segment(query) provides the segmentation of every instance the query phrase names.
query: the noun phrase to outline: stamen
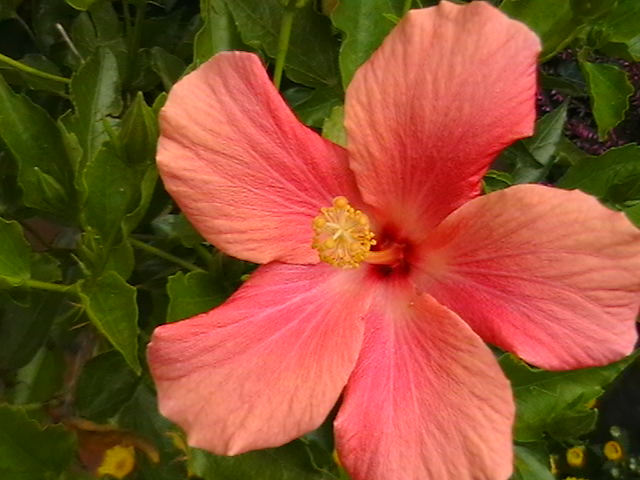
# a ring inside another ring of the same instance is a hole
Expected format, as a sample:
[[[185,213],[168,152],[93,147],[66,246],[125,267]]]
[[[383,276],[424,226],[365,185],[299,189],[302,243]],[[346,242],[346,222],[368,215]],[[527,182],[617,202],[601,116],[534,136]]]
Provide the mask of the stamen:
[[[321,208],[320,215],[314,218],[312,225],[315,234],[312,243],[312,247],[317,250],[322,261],[341,268],[356,268],[367,256],[372,245],[377,244],[371,231],[368,217],[362,212],[353,208],[344,196],[334,198],[332,207]]]

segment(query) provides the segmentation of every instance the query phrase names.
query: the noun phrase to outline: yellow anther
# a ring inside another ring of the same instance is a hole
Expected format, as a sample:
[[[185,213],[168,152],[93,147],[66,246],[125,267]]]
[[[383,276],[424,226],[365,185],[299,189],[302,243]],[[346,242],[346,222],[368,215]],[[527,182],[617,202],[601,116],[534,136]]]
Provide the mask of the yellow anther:
[[[620,443],[612,440],[607,442],[604,446],[603,451],[606,458],[613,461],[617,461],[622,459],[624,455],[623,449]]]
[[[333,206],[336,208],[341,209],[345,209],[350,206],[347,199],[343,196],[340,196],[333,199]]]
[[[317,228],[322,228],[326,225],[327,221],[324,217],[320,216],[319,216],[315,218],[313,222],[314,229]]]
[[[314,218],[312,225],[314,232],[312,247],[318,251],[321,260],[334,266],[342,268],[356,268],[364,260],[372,245],[376,243],[374,235],[371,231],[368,217],[362,212],[353,208],[344,196],[333,198],[332,207],[321,208],[320,215]]]

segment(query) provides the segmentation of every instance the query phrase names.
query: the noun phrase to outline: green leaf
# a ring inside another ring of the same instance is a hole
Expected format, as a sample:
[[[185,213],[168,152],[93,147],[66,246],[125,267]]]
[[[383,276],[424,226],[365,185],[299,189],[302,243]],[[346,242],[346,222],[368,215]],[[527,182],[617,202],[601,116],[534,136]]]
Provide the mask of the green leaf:
[[[158,403],[156,393],[153,387],[149,385],[152,382],[139,382],[138,387],[130,401],[125,404],[118,415],[119,425],[129,430],[134,431],[149,439],[153,439],[155,446],[161,445],[166,450],[174,454],[176,449],[171,435],[166,434],[171,430],[175,428],[170,421],[158,413]],[[181,476],[168,477],[172,480],[181,479],[187,477],[183,471]],[[170,466],[165,463],[159,466],[164,471]],[[149,480],[155,480],[159,477],[155,475],[150,477],[143,477]]]
[[[193,271],[186,274],[179,272],[168,278],[167,289],[169,297],[169,304],[167,312],[167,322],[171,322],[191,317],[198,314],[205,312],[222,303],[225,299],[224,297],[216,287],[214,279],[206,272]]]
[[[34,279],[47,282],[62,282],[62,273],[60,269],[60,263],[58,259],[51,255],[44,253],[32,252],[31,257],[31,277]]]
[[[3,0],[0,4],[0,21],[7,19],[16,17],[16,11],[17,7],[21,4],[23,0]]]
[[[206,61],[220,51],[238,50],[242,49],[242,44],[239,33],[230,12],[228,8],[223,0],[200,0],[200,14],[202,18],[203,24],[201,28],[195,36],[194,45],[194,62],[197,67]]]
[[[0,218],[0,288],[3,284],[14,285],[19,285],[25,280],[29,279],[31,275],[31,249],[28,244],[23,235],[22,229],[19,223],[14,221],[8,221]]]
[[[0,170],[0,216],[4,216],[9,217],[13,216],[16,211],[23,207],[22,194],[17,185],[16,176],[17,178],[17,166],[12,162],[8,161],[4,161]]]
[[[640,34],[625,42],[629,54],[634,61],[640,61]]]
[[[95,476],[88,472],[79,470],[66,470],[57,480],[95,480]]]
[[[581,62],[580,65],[586,77],[593,113],[598,129],[599,139],[605,139],[611,130],[623,120],[629,105],[629,98],[635,90],[627,78],[627,73],[614,65],[585,62]]]
[[[26,302],[19,304],[14,301],[0,297],[2,299],[0,311],[0,371],[11,371],[22,367],[28,363],[45,342],[52,324],[60,307],[60,298],[58,293],[32,291],[28,294]]]
[[[540,81],[541,87],[546,90],[555,90],[568,96],[577,97],[587,96],[585,80],[577,65],[571,63],[566,66],[556,75],[540,73]]]
[[[135,178],[123,160],[113,143],[109,141],[101,148],[93,158],[89,159],[84,170],[82,180],[83,201],[82,222],[85,227],[95,229],[101,237],[103,245],[108,246],[120,232],[120,225],[125,215],[129,210],[136,191]]]
[[[524,155],[517,155],[521,150],[516,149],[515,168],[511,175],[516,183],[524,183],[539,182],[545,178],[553,164],[556,150],[562,135],[567,116],[567,102],[544,116],[536,122],[534,136],[520,141],[528,153]]]
[[[98,422],[104,421],[113,416],[122,408],[124,404],[133,397],[140,379],[128,368],[123,358],[118,352],[111,351],[99,355],[87,361],[78,379],[75,397],[75,404],[81,416]]]
[[[158,128],[156,116],[151,107],[147,105],[141,92],[138,92],[134,100],[123,116],[122,121],[120,135],[120,140],[126,155],[127,162],[132,165],[148,165],[155,162],[156,145],[158,137]]]
[[[139,375],[141,368],[138,357],[138,343],[137,339],[138,331],[138,310],[136,300],[136,289],[125,282],[116,272],[108,271],[94,282],[85,281],[81,284],[80,295],[87,314],[93,324],[123,356],[131,368]]]
[[[125,236],[120,242],[110,247],[109,252],[100,252],[103,254],[108,253],[103,271],[114,271],[121,277],[126,280],[133,272],[135,260],[133,248],[127,238]]]
[[[285,71],[290,79],[301,84],[318,87],[339,87],[340,83],[338,71],[338,42],[332,32],[329,19],[315,12],[311,3],[303,8],[296,9],[285,65]],[[278,51],[278,41],[284,8],[279,0],[224,0],[234,18],[244,42],[254,48],[264,50],[269,57],[276,58]]]
[[[200,234],[194,228],[183,214],[164,214],[153,220],[152,227],[155,233],[161,237],[179,242],[186,247],[192,247],[205,241]]]
[[[589,157],[587,153],[579,148],[565,136],[562,135],[556,149],[556,154],[558,158],[558,163],[566,165],[573,165]]]
[[[108,49],[103,47],[98,49],[94,55],[90,57],[74,75],[71,81],[71,97],[77,112],[68,122],[67,129],[76,135],[83,152],[83,164],[93,158],[108,136],[106,124],[108,116],[117,116],[122,108],[122,100],[120,96],[121,83],[115,55]]]
[[[567,103],[565,102],[559,107],[544,116],[536,122],[535,130],[533,136],[523,140],[526,147],[541,165],[547,165],[555,152],[559,141],[562,135],[563,130],[567,117]]]
[[[605,16],[599,22],[608,43],[598,46],[601,50],[613,56],[621,57],[636,61],[640,60],[640,33],[638,30],[638,25],[640,21],[640,4],[635,0],[618,0]]]
[[[309,126],[317,128],[322,127],[325,121],[330,115],[333,108],[342,104],[343,100],[343,95],[338,91],[332,88],[319,88],[311,90],[305,87],[295,87],[284,92],[284,95],[291,107],[301,121]]]
[[[39,77],[35,75],[25,72],[11,65],[5,64],[0,64],[0,72],[10,84],[24,86],[30,89],[47,91],[63,97],[66,96],[66,85],[62,82]],[[63,76],[56,64],[43,55],[33,53],[29,53],[19,59],[19,62],[46,73],[59,76]]]
[[[604,392],[603,387],[609,384],[635,357],[631,356],[607,366],[563,372],[556,372],[533,369],[508,353],[500,358],[500,364],[512,385],[516,401],[517,411],[515,430],[515,439],[524,442],[540,441],[546,433],[558,440],[567,440],[576,438],[592,429],[595,424],[597,412],[589,407],[590,403]]]
[[[66,0],[66,3],[74,8],[78,10],[82,10],[83,11],[88,9],[98,0]]]
[[[77,16],[72,25],[71,32],[72,39],[74,44],[81,55],[86,58],[92,55],[101,47],[107,47],[119,58],[121,66],[126,56],[126,46],[122,34],[123,26],[119,19],[118,15],[114,9],[111,1],[98,1],[92,3],[89,7],[87,12],[83,12]]]
[[[0,477],[7,480],[35,480],[52,479],[61,474],[74,459],[74,439],[70,432],[59,426],[48,426],[44,429],[34,421],[28,418],[24,410],[6,405],[0,405],[0,460]]]
[[[157,73],[161,80],[166,91],[168,91],[184,72],[186,68],[186,64],[178,57],[169,53],[165,50],[159,47],[153,47],[151,50],[151,65],[153,70]]]
[[[634,205],[625,209],[624,212],[631,222],[639,228],[640,228],[640,203],[638,203]]]
[[[75,18],[70,28],[71,39],[79,54],[82,59],[89,57],[93,54],[98,43],[94,26],[88,13],[83,12]],[[82,61],[79,59],[76,68],[82,65]],[[73,58],[75,61],[75,55]]]
[[[16,160],[18,167],[18,182],[23,192],[23,198],[25,205],[66,217],[69,217],[70,200],[68,194],[72,180],[69,174],[69,164],[61,135],[55,123],[43,109],[31,102],[28,98],[15,94],[0,76],[0,136]]]
[[[144,172],[138,179],[140,187],[135,193],[137,193],[136,200],[134,200],[133,205],[138,204],[135,208],[129,211],[125,217],[123,223],[125,234],[127,234],[134,230],[136,226],[140,223],[146,213],[151,201],[158,177],[158,172],[155,164],[150,164]]]
[[[205,480],[244,480],[255,477],[256,472],[260,472],[260,480],[324,480],[335,479],[335,476],[314,469],[304,445],[301,441],[297,440],[279,448],[255,451],[232,457],[225,457],[213,455],[198,449],[190,449],[189,466],[191,471]]]
[[[153,109],[146,104],[143,94],[139,92],[123,118],[120,133],[120,141],[126,162],[131,171],[132,181],[140,187],[133,189],[133,197],[123,223],[126,235],[132,231],[142,219],[149,205],[157,181],[158,175],[155,163],[155,157],[158,134],[157,116]]]
[[[131,91],[139,91],[139,93],[152,90],[157,87],[160,82],[160,78],[158,77],[157,73],[153,71],[152,66],[151,53],[150,49],[145,48],[141,48],[133,60],[133,62],[130,66],[131,69],[127,81],[127,88]]]
[[[509,173],[500,171],[493,170],[489,170],[485,175],[483,179],[483,189],[484,193],[489,193],[506,188],[510,186],[514,183],[513,179]]]
[[[118,15],[113,6],[113,1],[100,1],[93,4],[90,8],[91,19],[95,29],[98,41],[98,45],[105,45],[109,46],[114,50],[125,47],[121,43],[122,39],[123,27]]]
[[[601,19],[601,23],[606,26],[609,40],[613,42],[617,42],[626,43],[638,37],[639,33],[638,29],[638,25],[640,21],[640,4],[635,0],[618,0],[613,7],[609,11],[605,17]]]
[[[82,214],[83,225],[98,232],[102,240],[102,245],[108,249],[111,244],[120,234],[122,224],[127,234],[134,229],[142,218],[150,202],[157,179],[157,172],[154,162],[156,144],[158,132],[155,113],[144,102],[141,93],[124,115],[119,136],[105,143],[95,156],[87,161],[80,184],[83,195],[82,203],[84,207]]]
[[[344,125],[344,106],[339,105],[332,108],[330,115],[324,121],[322,129],[322,136],[328,139],[334,143],[341,146],[346,147],[347,139],[346,131]]]
[[[511,480],[556,480],[556,477],[550,472],[549,456],[543,445],[531,444],[533,445],[515,445],[515,473]]]
[[[569,44],[577,34],[579,29],[583,22],[581,18],[575,15],[571,8],[570,0],[538,0],[534,1],[520,0],[505,0],[500,7],[506,14],[528,25],[541,38],[543,45],[543,50],[541,54],[542,61],[549,59]]]
[[[616,4],[616,0],[613,1],[609,0],[571,0],[571,7],[574,13],[578,16],[590,19],[598,17],[602,15],[609,10]]]
[[[595,157],[591,156],[579,161],[569,168],[557,185],[566,189],[579,189],[602,199],[621,202],[623,201],[640,199],[640,194],[637,193],[637,188],[633,189],[629,188],[630,184],[640,185],[640,146],[633,144],[629,144],[622,147],[611,149],[602,155]],[[627,196],[636,190],[637,198],[612,198],[612,194],[619,192],[621,189]],[[622,189],[617,187],[626,186]]]
[[[72,124],[73,120],[72,111],[68,111],[60,117],[57,122],[57,126],[61,134],[63,145],[73,172],[77,174],[80,170],[80,167],[84,165],[83,160],[83,149],[77,135],[69,129],[68,124]]]
[[[391,14],[395,16],[402,16],[405,0],[342,0],[332,12],[331,17],[333,24],[345,34],[340,50],[340,58],[339,58],[343,87],[346,88],[358,67],[367,60],[372,53],[376,50],[386,36],[395,25],[386,15]]]
[[[62,351],[50,349],[45,346],[36,353],[27,365],[26,365],[17,372],[16,379],[16,384],[13,390],[12,400],[16,404],[23,404],[44,403],[50,401],[62,390],[66,368],[65,359]]]

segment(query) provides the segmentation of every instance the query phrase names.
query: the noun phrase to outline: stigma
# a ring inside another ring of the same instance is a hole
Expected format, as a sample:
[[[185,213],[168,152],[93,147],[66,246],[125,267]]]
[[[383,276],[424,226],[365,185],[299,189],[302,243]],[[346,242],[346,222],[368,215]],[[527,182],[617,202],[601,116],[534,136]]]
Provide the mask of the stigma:
[[[369,219],[366,214],[353,208],[345,197],[340,196],[333,199],[332,206],[321,208],[319,215],[314,218],[312,225],[314,232],[312,247],[317,250],[321,260],[333,266],[346,269],[358,267],[366,258],[372,246],[376,244],[373,231],[371,232]]]

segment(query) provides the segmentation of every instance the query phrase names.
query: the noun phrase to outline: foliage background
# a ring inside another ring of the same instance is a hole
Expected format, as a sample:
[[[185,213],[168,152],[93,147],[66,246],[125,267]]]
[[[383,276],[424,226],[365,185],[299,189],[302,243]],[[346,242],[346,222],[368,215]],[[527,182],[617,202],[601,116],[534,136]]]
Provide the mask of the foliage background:
[[[280,448],[225,458],[188,448],[180,431],[157,413],[154,389],[144,359],[144,348],[155,325],[197,314],[221,303],[242,281],[254,266],[227,257],[204,242],[175,207],[160,183],[154,163],[158,113],[173,82],[220,50],[241,49],[259,53],[272,73],[283,44],[288,45],[281,91],[301,120],[335,142],[344,144],[342,121],[344,90],[352,76],[407,9],[435,4],[428,0],[183,0],[0,0],[0,478],[11,480],[51,479],[80,480],[108,474],[120,478],[168,480],[196,476],[209,480],[320,480],[348,478],[335,461],[330,420],[318,430]],[[505,0],[492,2],[527,24],[543,38],[537,134],[508,148],[484,179],[486,192],[518,183],[541,182],[588,192],[640,225],[640,125],[640,2],[633,0]],[[533,370],[514,357],[496,352],[514,388],[518,409],[515,480],[547,480],[569,477],[640,479],[640,366],[633,356],[609,367],[562,373]],[[603,445],[613,439],[624,448],[623,459],[612,461],[603,454]],[[587,462],[572,466],[565,461],[568,448],[583,446]],[[290,39],[281,39],[281,27],[292,19]]]

